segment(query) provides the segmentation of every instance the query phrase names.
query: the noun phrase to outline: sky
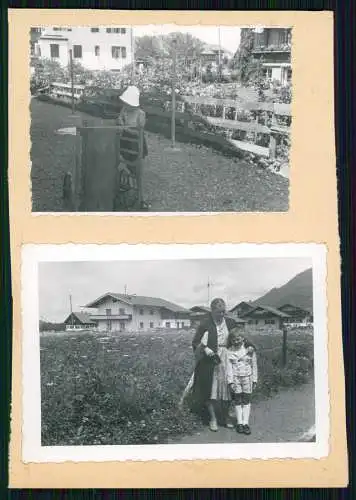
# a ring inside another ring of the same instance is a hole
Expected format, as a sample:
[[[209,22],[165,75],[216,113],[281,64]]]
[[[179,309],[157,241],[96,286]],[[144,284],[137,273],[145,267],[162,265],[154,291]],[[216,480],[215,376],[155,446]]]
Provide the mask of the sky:
[[[150,261],[62,262],[43,262],[39,264],[39,298],[40,318],[48,321],[63,322],[70,312],[69,295],[72,295],[73,311],[80,311],[82,307],[107,292],[124,293],[126,285],[128,294],[145,295],[165,299],[187,308],[197,305],[208,305],[208,280],[212,283],[210,295],[210,300],[215,297],[222,297],[230,308],[244,300],[254,300],[265,294],[273,287],[280,287],[296,275],[312,266],[311,259],[305,258],[240,258],[238,259],[211,259]]]
[[[165,25],[158,26],[156,25],[143,25],[141,26],[134,26],[134,30],[133,33],[135,37],[147,35],[153,36],[156,35],[168,34],[174,32],[190,33],[192,35],[200,39],[204,42],[209,44],[218,45],[219,41],[218,28],[217,26],[187,26]],[[221,47],[235,54],[235,52],[239,45],[240,41],[240,28],[233,26],[221,26],[220,31]]]

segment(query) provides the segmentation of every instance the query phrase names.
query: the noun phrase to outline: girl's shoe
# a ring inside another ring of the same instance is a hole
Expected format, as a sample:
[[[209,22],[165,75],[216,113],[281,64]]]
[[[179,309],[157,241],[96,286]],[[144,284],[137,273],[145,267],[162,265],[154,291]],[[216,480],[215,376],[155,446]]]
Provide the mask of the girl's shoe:
[[[210,420],[209,426],[210,430],[214,432],[218,431],[218,426],[216,421],[212,420],[211,422]]]
[[[251,433],[251,431],[249,425],[244,425],[243,428],[243,433],[247,435],[250,435]]]
[[[227,428],[232,429],[234,428],[234,426],[232,422],[227,422],[226,425]]]
[[[241,433],[240,434],[244,433],[244,426],[242,424],[238,424],[236,427],[236,428],[237,433]]]

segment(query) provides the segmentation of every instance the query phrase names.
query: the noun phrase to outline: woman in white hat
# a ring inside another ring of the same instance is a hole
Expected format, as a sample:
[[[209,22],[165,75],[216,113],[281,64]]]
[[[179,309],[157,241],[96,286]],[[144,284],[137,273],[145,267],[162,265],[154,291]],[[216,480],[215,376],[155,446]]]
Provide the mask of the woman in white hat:
[[[120,153],[120,162],[125,163],[125,160],[135,165],[126,165],[136,177],[138,185],[138,200],[139,208],[146,209],[147,205],[143,201],[142,196],[143,192],[142,185],[142,170],[143,160],[148,154],[146,139],[143,134],[143,149],[141,158],[139,154],[139,145],[127,139],[137,138],[139,133],[144,129],[146,121],[145,113],[140,107],[139,99],[140,95],[139,89],[135,86],[129,86],[120,97],[122,108],[117,119],[117,124],[125,128],[121,136],[120,143],[121,147],[125,150]]]

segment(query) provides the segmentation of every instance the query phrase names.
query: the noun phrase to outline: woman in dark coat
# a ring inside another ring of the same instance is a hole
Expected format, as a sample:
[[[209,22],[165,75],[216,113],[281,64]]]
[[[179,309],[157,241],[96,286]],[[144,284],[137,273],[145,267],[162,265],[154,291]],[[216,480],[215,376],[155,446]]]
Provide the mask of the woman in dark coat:
[[[234,319],[226,316],[226,306],[224,301],[220,298],[215,298],[211,304],[211,311],[207,318],[199,325],[193,339],[192,344],[196,359],[196,364],[194,373],[193,390],[193,399],[202,409],[206,406],[209,416],[209,424],[210,430],[214,431],[218,430],[215,404],[221,401],[226,420],[231,397],[227,382],[226,369],[226,363],[227,341],[230,331],[239,325]]]

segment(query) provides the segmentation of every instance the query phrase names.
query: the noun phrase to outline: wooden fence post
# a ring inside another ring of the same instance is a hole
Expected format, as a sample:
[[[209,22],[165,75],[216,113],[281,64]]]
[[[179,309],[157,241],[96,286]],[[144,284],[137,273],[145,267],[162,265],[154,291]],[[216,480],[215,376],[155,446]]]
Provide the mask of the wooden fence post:
[[[285,323],[283,321],[281,325],[282,327],[283,336],[282,351],[282,359],[283,367],[286,367],[287,363],[287,328]]]
[[[269,150],[269,154],[270,158],[275,158],[276,154],[276,147],[277,143],[274,128],[276,124],[275,112],[273,110],[272,114],[270,138]]]

